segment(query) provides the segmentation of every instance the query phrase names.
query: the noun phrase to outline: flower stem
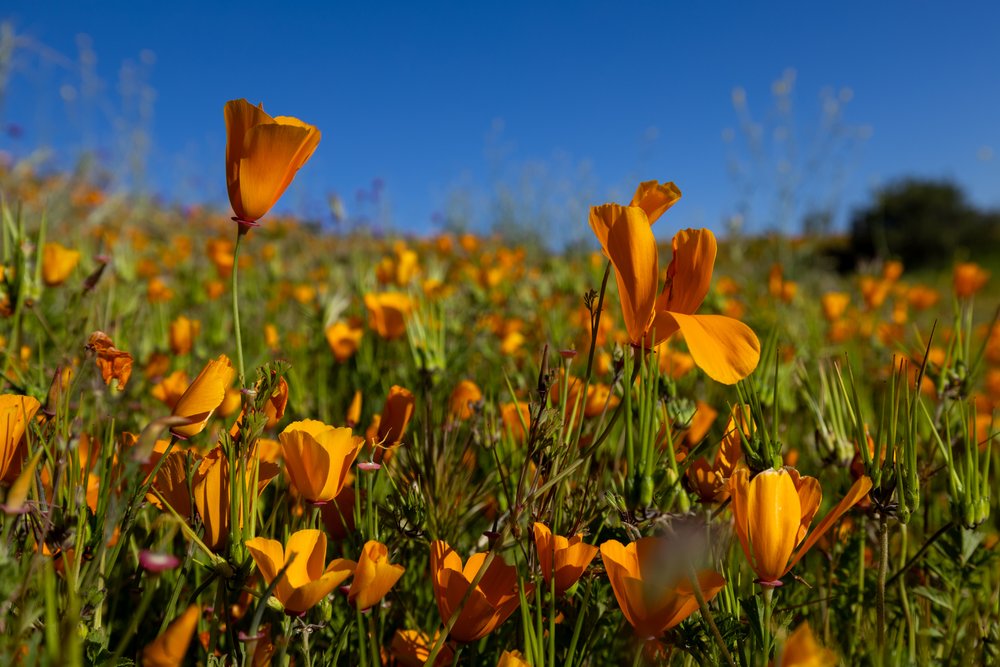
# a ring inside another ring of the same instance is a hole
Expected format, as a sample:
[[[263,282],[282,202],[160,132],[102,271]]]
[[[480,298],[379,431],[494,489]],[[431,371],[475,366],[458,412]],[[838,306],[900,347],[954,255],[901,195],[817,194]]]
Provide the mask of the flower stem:
[[[242,225],[238,225],[233,257],[232,278],[232,307],[239,376],[240,388],[245,387],[245,372],[239,312],[238,285],[238,276],[239,252],[242,238],[246,233],[249,228]]]
[[[878,574],[876,593],[877,637],[877,647],[881,656],[885,647],[885,593],[888,564],[888,550],[889,546],[888,533],[888,517],[884,512],[880,514],[879,525],[879,540],[880,550]]]
[[[710,629],[711,633],[723,656],[730,667],[736,667],[735,663],[716,624],[702,592],[697,572],[689,562],[689,569],[692,586],[702,617]]]
[[[762,585],[762,596],[764,604],[764,617],[762,627],[763,642],[762,661],[762,665],[767,665],[769,661],[771,652],[771,620],[773,605],[773,597],[774,589],[772,586]]]

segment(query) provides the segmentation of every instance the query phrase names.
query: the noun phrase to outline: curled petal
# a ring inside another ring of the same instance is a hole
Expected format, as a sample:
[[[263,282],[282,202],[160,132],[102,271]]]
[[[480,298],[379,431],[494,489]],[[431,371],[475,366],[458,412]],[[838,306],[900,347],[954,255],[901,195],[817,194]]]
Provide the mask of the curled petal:
[[[662,319],[673,320],[682,333],[689,350],[697,365],[715,380],[724,384],[733,384],[749,375],[757,366],[760,355],[760,344],[758,338],[748,326],[732,318],[718,315],[687,315],[675,312],[667,312]],[[661,336],[658,328],[655,335]]]

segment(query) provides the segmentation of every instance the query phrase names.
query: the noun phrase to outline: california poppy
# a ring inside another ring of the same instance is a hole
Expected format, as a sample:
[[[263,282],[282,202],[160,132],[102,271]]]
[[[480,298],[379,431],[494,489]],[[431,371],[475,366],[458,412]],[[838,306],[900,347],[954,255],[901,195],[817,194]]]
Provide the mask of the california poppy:
[[[406,334],[406,321],[412,309],[412,302],[407,295],[395,292],[365,293],[364,300],[368,312],[369,326],[378,333],[379,337],[390,340],[399,338]]]
[[[475,589],[471,591],[449,635],[458,642],[466,643],[478,640],[490,633],[510,616],[519,605],[519,599],[516,569],[497,557],[493,561]],[[444,541],[436,540],[431,544],[430,566],[432,581],[439,611],[443,621],[447,622],[458,608],[469,587],[486,560],[487,553],[472,554],[463,568],[461,557]]]
[[[325,336],[332,353],[338,363],[343,363],[353,356],[360,345],[363,335],[363,329],[359,320],[353,318],[346,321],[337,321],[325,329]]]
[[[449,412],[452,417],[459,420],[465,420],[472,416],[473,412],[473,405],[481,401],[483,396],[482,392],[477,384],[469,380],[461,380],[453,391],[449,399]]]
[[[284,607],[287,613],[302,614],[309,610],[354,572],[355,562],[338,557],[325,566],[327,538],[322,531],[314,529],[299,530],[290,535],[284,547],[279,541],[258,537],[247,541],[246,545],[263,578],[266,585],[270,585],[282,568],[288,565],[284,575],[274,589],[273,595]]]
[[[637,346],[654,347],[679,330],[683,335],[694,361],[712,378],[722,383],[733,384],[753,371],[759,360],[760,344],[752,330],[740,321],[725,316],[696,314],[709,290],[717,249],[715,237],[710,230],[681,230],[673,238],[673,258],[667,270],[667,280],[660,294],[656,294],[659,269],[657,248],[647,212],[642,207],[607,204],[591,209],[591,225],[614,267],[624,318],[630,341]]]
[[[734,527],[748,562],[763,585],[775,586],[844,513],[867,495],[872,483],[867,476],[860,477],[844,497],[826,516],[807,538],[808,529],[819,508],[822,498],[820,483],[814,478],[800,475],[795,469],[786,468],[765,470],[751,479],[749,469],[740,465],[730,479]]]
[[[394,384],[390,389],[380,417],[376,444],[383,448],[393,447],[400,444],[414,410],[415,398],[411,391]]]
[[[956,295],[961,298],[967,298],[973,295],[983,288],[989,279],[990,273],[977,264],[972,262],[958,263],[954,268],[953,276],[954,288]]]
[[[221,551],[228,543],[231,518],[231,499],[229,463],[221,447],[217,446],[202,458],[193,479],[193,488],[195,504],[204,526],[204,535],[203,540],[206,546],[215,551]],[[260,494],[267,485],[278,473],[278,466],[255,458],[247,471],[247,489],[239,496],[249,503],[251,491],[250,486],[254,474],[252,465],[260,466],[256,472],[257,482],[256,494]],[[238,508],[237,516],[242,517],[244,513],[242,508]]]
[[[314,419],[290,423],[279,436],[288,475],[298,492],[309,501],[315,503],[325,503],[335,498],[343,488],[351,468],[364,442],[362,437],[354,435],[351,429],[344,427],[336,428]]]
[[[367,609],[378,603],[396,583],[406,570],[402,565],[389,563],[388,550],[386,546],[376,541],[368,541],[363,548],[355,569],[351,586],[348,593],[348,601],[353,604],[359,609]]]
[[[181,315],[170,323],[169,330],[169,342],[171,350],[175,355],[182,355],[190,353],[193,347],[194,341],[200,333],[201,327],[200,321],[190,319],[183,315]]]
[[[141,664],[150,667],[178,667],[182,665],[200,616],[200,606],[191,604],[182,614],[169,624],[162,634],[143,649]]]
[[[775,664],[779,667],[833,667],[839,663],[836,653],[820,645],[810,627],[808,621],[804,621],[788,636],[781,650],[780,658]]]
[[[230,202],[239,222],[252,224],[265,215],[281,196],[299,170],[311,156],[320,141],[320,133],[318,129],[295,118],[284,116],[272,117],[263,111],[262,106],[254,106],[244,99],[228,101],[224,110],[227,132],[226,164],[227,184]]]
[[[40,407],[40,402],[33,397],[19,395],[5,394],[0,396],[0,480],[5,479],[10,475],[16,476],[20,470],[22,461],[27,453],[22,443],[28,424]]]
[[[438,634],[432,639],[430,635],[419,630],[407,629],[398,629],[393,636],[390,646],[391,655],[401,667],[423,667],[430,656],[432,646],[436,642]],[[436,667],[451,665],[454,660],[454,652],[446,643],[439,653],[434,663]]]
[[[47,286],[56,286],[62,284],[72,273],[80,258],[80,251],[69,249],[57,243],[48,242],[44,245],[42,256],[42,277]]]
[[[555,587],[556,595],[561,595],[576,583],[598,552],[598,548],[584,543],[582,535],[575,535],[569,538],[553,534],[549,528],[537,521],[533,526],[534,539],[542,572],[547,585],[551,585],[552,578],[555,577]]]
[[[626,546],[615,540],[604,542],[600,548],[602,559],[615,596],[620,608],[638,636],[642,638],[654,638],[680,623],[699,608],[693,586],[686,572],[671,573],[663,567],[666,542],[663,538],[644,537]],[[698,573],[698,584],[706,601],[710,601],[725,585],[724,577],[711,570],[704,570]]]
[[[206,427],[208,420],[225,399],[226,390],[235,378],[235,371],[227,355],[222,355],[208,363],[177,401],[171,414],[189,419],[190,424],[174,427],[171,432],[180,437],[189,438],[201,432]]]

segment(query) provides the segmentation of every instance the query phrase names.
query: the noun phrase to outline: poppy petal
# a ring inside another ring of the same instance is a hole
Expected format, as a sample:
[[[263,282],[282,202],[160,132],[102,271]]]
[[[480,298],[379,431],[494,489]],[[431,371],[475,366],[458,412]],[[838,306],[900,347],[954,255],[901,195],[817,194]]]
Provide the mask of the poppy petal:
[[[748,326],[732,318],[718,315],[687,315],[675,312],[665,313],[676,322],[683,335],[692,356],[697,365],[716,381],[725,384],[733,384],[749,375],[757,366],[760,355],[760,344],[758,338]]]

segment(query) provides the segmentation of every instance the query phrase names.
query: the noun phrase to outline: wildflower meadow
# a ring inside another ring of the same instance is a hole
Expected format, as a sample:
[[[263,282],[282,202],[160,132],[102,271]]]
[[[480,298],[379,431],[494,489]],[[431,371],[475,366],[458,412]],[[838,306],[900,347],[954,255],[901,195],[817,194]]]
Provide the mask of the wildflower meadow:
[[[232,210],[162,204],[112,198],[100,183],[14,161],[3,166],[0,266],[0,499],[0,663],[15,665],[443,665],[719,665],[740,666],[1000,664],[1000,583],[996,487],[1000,357],[996,277],[974,257],[917,272],[891,256],[835,272],[826,236],[730,235],[706,227],[664,231],[684,189],[685,174],[649,174],[620,202],[590,202],[591,246],[558,250],[465,232],[421,236],[330,233],[272,209],[326,141],[307,109],[274,109],[257,101],[219,99],[218,123],[227,130],[216,178],[225,182]]]

